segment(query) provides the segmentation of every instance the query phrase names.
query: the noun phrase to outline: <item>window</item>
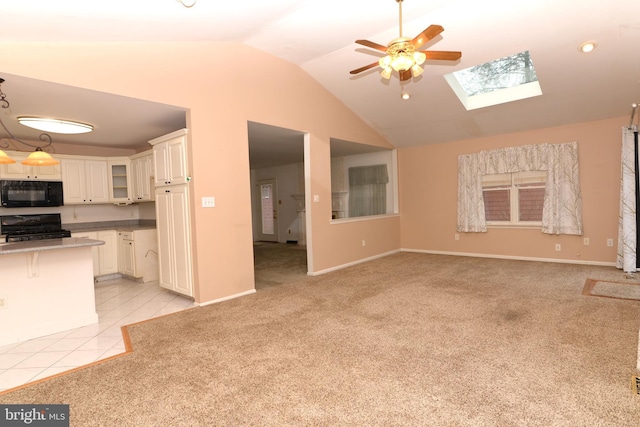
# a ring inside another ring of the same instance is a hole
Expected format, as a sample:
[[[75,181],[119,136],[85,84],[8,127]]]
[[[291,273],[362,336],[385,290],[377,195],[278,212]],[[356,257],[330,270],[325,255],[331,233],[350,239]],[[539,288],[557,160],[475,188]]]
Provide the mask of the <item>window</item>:
[[[353,167],[349,168],[349,217],[364,216],[386,214],[386,207],[387,203],[386,198],[387,189],[386,187],[389,181],[387,167],[387,164],[377,165]]]
[[[485,175],[482,178],[483,195],[486,221],[488,225],[541,225],[545,191],[546,171],[528,171],[523,172]]]
[[[483,190],[483,176],[486,189],[505,190],[504,186],[509,187],[509,221],[497,222],[493,224],[521,224],[529,226],[535,224],[531,217],[527,222],[517,210],[527,211],[519,206],[512,207],[514,203],[520,204],[520,198],[532,197],[537,191],[539,197],[543,198],[542,219],[540,223],[541,231],[546,234],[561,234],[582,235],[582,202],[580,191],[578,152],[578,142],[557,144],[538,144],[494,149],[471,154],[462,154],[458,156],[458,204],[456,230],[460,232],[487,232]],[[512,179],[503,182],[491,175],[506,174]],[[547,171],[545,172],[524,172],[522,171]],[[533,212],[540,212],[536,207]]]
[[[541,95],[542,93],[529,51],[524,51],[516,54],[504,57],[445,75],[445,78],[467,110],[471,110],[519,100]]]
[[[352,220],[356,218],[366,219],[367,217],[393,214],[398,212],[397,186],[397,156],[395,150],[384,147],[369,145],[331,138],[331,181],[332,201],[331,220]]]

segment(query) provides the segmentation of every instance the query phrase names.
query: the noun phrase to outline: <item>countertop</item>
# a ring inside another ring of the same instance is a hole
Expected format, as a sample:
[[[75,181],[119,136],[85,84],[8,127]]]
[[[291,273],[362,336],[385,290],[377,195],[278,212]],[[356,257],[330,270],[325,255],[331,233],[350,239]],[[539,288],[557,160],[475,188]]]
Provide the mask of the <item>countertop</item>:
[[[71,231],[72,233],[77,232],[87,232],[107,230],[116,230],[129,231],[151,229],[155,229],[156,225],[155,220],[132,220],[130,221],[124,220],[122,221],[109,221],[85,223],[72,223],[62,224],[62,228]]]
[[[135,225],[108,227],[96,225],[97,226],[87,226],[79,228],[68,229],[73,233],[89,232],[98,231],[110,230],[123,231],[133,231],[140,230],[155,229],[155,226],[135,226]]]
[[[4,243],[0,244],[0,256],[20,253],[39,252],[44,251],[68,249],[82,247],[104,245],[105,241],[83,238],[69,237],[71,238],[66,238],[12,242]]]

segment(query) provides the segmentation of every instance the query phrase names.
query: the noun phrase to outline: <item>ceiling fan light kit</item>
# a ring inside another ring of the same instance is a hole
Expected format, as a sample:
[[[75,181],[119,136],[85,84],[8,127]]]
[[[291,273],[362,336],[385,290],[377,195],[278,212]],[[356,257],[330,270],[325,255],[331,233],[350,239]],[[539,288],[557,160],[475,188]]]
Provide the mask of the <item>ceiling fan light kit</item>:
[[[385,79],[390,79],[391,75],[393,71],[397,72],[401,81],[405,81],[422,74],[424,70],[421,65],[428,59],[435,60],[458,60],[461,56],[461,52],[449,51],[422,51],[418,50],[427,42],[441,33],[445,29],[439,25],[431,25],[413,39],[402,36],[402,4],[403,0],[395,0],[399,5],[399,37],[391,41],[386,47],[382,45],[366,40],[356,40],[356,43],[384,52],[386,55],[378,61],[360,68],[351,71],[350,74],[357,74],[372,68],[377,65],[381,67],[381,76]]]

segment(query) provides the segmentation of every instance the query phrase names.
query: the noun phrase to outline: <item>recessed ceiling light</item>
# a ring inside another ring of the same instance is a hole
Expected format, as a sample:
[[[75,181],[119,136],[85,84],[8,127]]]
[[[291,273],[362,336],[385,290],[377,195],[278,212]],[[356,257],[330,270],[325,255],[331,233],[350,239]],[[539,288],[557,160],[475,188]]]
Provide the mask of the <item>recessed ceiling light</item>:
[[[595,49],[596,45],[596,43],[594,42],[588,41],[590,42],[585,42],[580,45],[579,47],[579,51],[584,53],[588,53],[593,51]]]
[[[410,94],[406,92],[402,92],[401,97],[403,100],[407,100],[410,99],[411,95]]]
[[[93,126],[88,124],[64,120],[48,118],[34,117],[18,117],[17,119],[20,124],[35,129],[47,132],[66,134],[77,134],[90,132],[93,130]]]

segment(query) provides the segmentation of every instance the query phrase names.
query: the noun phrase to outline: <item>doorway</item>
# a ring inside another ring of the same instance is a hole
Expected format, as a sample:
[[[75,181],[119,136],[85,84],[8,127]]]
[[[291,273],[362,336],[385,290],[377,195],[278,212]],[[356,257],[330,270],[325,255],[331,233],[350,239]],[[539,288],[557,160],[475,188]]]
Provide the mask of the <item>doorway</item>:
[[[269,242],[278,242],[278,224],[277,220],[278,216],[277,210],[278,206],[277,189],[277,184],[276,179],[263,179],[258,181],[258,193],[260,196],[260,216],[259,214],[260,222],[258,236],[258,241]]]
[[[248,138],[251,181],[252,218],[255,280],[257,289],[290,281],[295,277],[305,278],[307,274],[308,252],[305,244],[306,228],[306,221],[300,221],[299,200],[305,194],[306,175],[304,158],[307,136],[302,132],[248,121]]]

